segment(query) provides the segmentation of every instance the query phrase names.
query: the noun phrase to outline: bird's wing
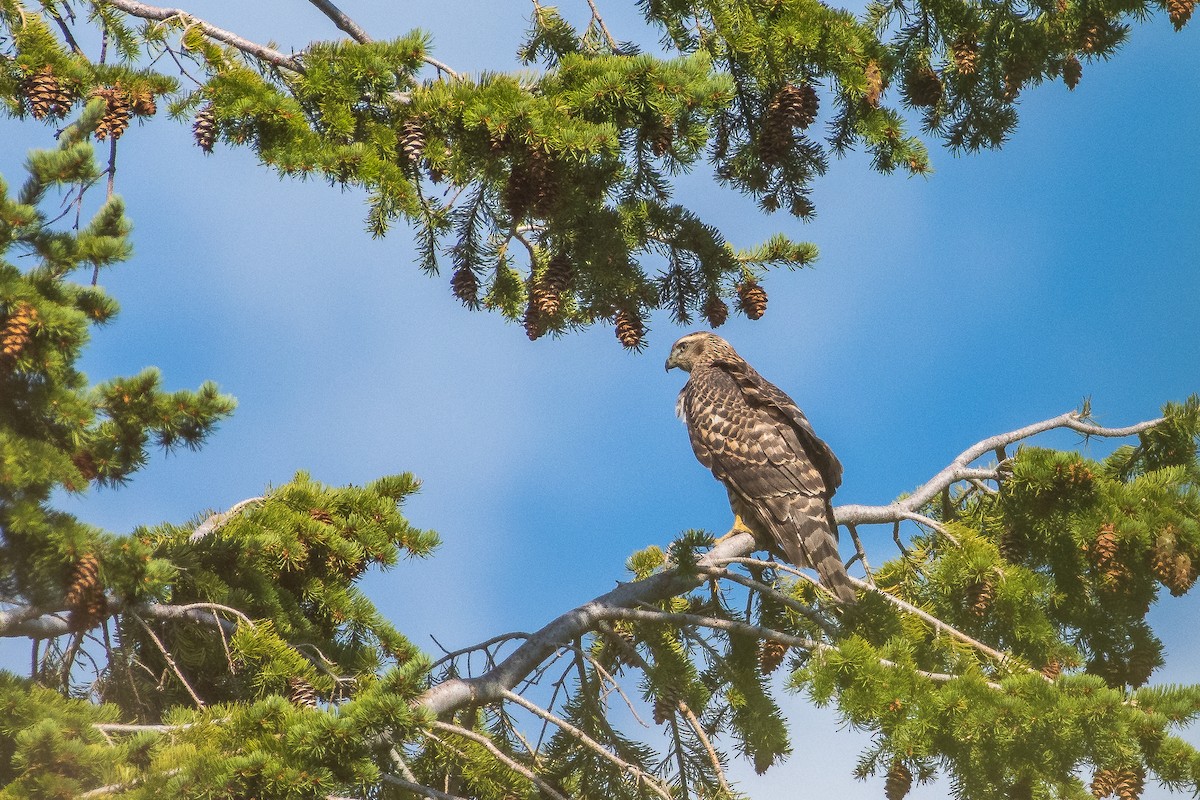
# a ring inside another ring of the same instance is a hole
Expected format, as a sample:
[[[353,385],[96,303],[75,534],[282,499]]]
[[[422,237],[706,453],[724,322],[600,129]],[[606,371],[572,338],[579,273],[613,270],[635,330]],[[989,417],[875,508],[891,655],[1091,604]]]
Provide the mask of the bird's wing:
[[[831,496],[842,482],[842,466],[828,445],[817,436],[807,418],[790,396],[762,376],[743,359],[717,361],[717,367],[729,374],[737,384],[749,404],[753,407],[765,409],[778,424],[784,437],[790,442],[792,452],[803,452],[821,474],[827,496]]]
[[[819,464],[810,456],[807,438],[786,416],[746,395],[737,379],[725,369],[715,368],[693,375],[680,398],[693,449],[698,459],[732,490],[744,497],[762,500],[770,505],[772,500],[798,494],[826,498],[833,490]],[[778,511],[788,516],[782,507]]]

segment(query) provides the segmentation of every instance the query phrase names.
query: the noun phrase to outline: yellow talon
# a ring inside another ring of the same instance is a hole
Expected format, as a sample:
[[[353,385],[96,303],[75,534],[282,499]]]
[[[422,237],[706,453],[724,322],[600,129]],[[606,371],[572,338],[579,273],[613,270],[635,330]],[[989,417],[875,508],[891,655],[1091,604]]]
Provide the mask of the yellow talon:
[[[731,537],[741,533],[749,533],[753,536],[753,531],[746,525],[740,516],[735,514],[734,522],[729,532],[717,539],[714,543],[714,545],[719,543]]]

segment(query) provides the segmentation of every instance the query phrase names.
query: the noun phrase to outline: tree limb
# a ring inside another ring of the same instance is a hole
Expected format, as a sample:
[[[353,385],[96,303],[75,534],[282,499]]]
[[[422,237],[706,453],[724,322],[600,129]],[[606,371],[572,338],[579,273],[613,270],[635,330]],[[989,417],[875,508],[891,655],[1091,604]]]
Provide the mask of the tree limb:
[[[334,4],[328,0],[309,0],[312,4],[333,21],[338,28],[349,35],[356,41],[362,44],[366,44],[373,41],[366,31]]]
[[[298,73],[305,73],[304,68],[297,60],[267,46],[256,43],[205,21],[182,9],[157,7],[133,0],[102,0],[102,4],[139,18],[158,21],[166,21],[178,18],[190,25],[197,26],[206,36],[226,44],[279,68]]]

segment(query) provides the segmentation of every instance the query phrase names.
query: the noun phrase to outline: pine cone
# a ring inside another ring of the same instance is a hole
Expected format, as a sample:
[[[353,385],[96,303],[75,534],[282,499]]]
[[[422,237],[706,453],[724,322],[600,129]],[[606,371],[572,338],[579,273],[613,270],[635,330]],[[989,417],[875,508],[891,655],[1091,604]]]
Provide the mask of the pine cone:
[[[94,91],[92,96],[104,98],[106,105],[106,110],[96,127],[95,134],[96,138],[102,141],[110,137],[115,141],[119,138],[127,128],[133,113],[132,105],[128,94],[118,83],[111,87],[105,87]]]
[[[728,318],[729,308],[722,298],[715,294],[709,296],[703,310],[703,314],[713,328],[717,328],[724,324]]]
[[[770,675],[780,666],[788,650],[788,645],[772,640],[764,640],[760,646],[758,656],[759,672],[764,675]]]
[[[1056,680],[1062,672],[1062,663],[1056,658],[1054,658],[1041,668],[1041,674],[1049,680]]]
[[[1121,770],[1117,775],[1115,786],[1115,793],[1120,800],[1138,800],[1144,789],[1145,777],[1144,769],[1140,765],[1132,769]]]
[[[789,83],[779,91],[768,106],[768,117],[776,117],[780,123],[792,128],[806,128],[814,121],[819,109],[819,99],[814,88],[809,84],[805,83],[799,86]]]
[[[1117,771],[1108,769],[1096,770],[1090,785],[1090,790],[1093,796],[1097,798],[1104,798],[1116,795],[1116,787],[1118,775]]]
[[[1193,13],[1195,5],[1195,0],[1166,0],[1166,6],[1170,20],[1176,31],[1180,30],[1187,24]]]
[[[1131,575],[1127,566],[1119,557],[1120,545],[1114,524],[1106,523],[1101,528],[1096,539],[1089,549],[1093,563],[1109,588],[1124,582]]]
[[[653,719],[656,724],[662,724],[672,717],[678,708],[680,700],[680,692],[676,686],[667,686],[662,693],[656,695],[653,706]]]
[[[547,331],[547,325],[544,317],[531,298],[524,315],[523,320],[523,324],[527,337],[530,341],[534,341],[542,337]]]
[[[326,510],[314,507],[309,510],[309,516],[313,519],[327,525],[332,525],[334,522],[334,517]]]
[[[1080,81],[1082,73],[1082,65],[1076,56],[1072,54],[1068,56],[1063,65],[1062,70],[1063,81],[1070,91],[1074,89]]]
[[[71,611],[71,623],[83,629],[89,629],[102,619],[106,608],[106,600],[99,579],[99,561],[94,554],[89,553],[81,557],[74,567],[65,596],[65,604]]]
[[[881,98],[884,87],[881,69],[876,61],[872,60],[868,62],[865,72],[867,87],[865,98],[871,106],[877,107]]]
[[[1152,567],[1156,576],[1169,590],[1173,596],[1179,597],[1186,593],[1195,582],[1197,576],[1191,557],[1186,553],[1178,552],[1175,547],[1174,537],[1164,535],[1157,538],[1153,552]]]
[[[19,302],[14,308],[11,314],[0,331],[0,360],[16,360],[28,344],[31,337],[31,329],[37,322],[38,316],[35,308],[26,302]]]
[[[426,144],[425,134],[420,119],[416,118],[406,120],[401,130],[400,141],[401,151],[408,164],[417,165],[423,157]]]
[[[671,151],[674,139],[674,129],[668,124],[661,124],[654,129],[650,138],[652,151],[655,156],[660,157]]]
[[[82,450],[72,455],[72,462],[83,476],[85,480],[90,481],[96,478],[98,474],[98,470],[91,452],[86,450]]]
[[[995,595],[995,588],[993,583],[988,577],[974,582],[967,587],[966,594],[966,602],[969,611],[976,617],[983,617],[990,607]]]
[[[466,307],[473,309],[479,308],[479,297],[478,299],[479,283],[477,277],[469,267],[461,267],[454,272],[451,281],[452,292]]]
[[[554,317],[558,314],[561,304],[561,295],[569,286],[573,278],[573,268],[569,259],[561,253],[552,257],[545,272],[535,284],[532,290],[531,297],[532,302],[542,316],[549,317]]]
[[[197,112],[193,128],[194,139],[197,145],[207,154],[212,154],[217,135],[217,127],[214,109],[211,103],[207,103]]]
[[[961,75],[970,75],[976,71],[978,59],[978,45],[974,36],[965,33],[952,42],[951,49],[957,70]]]
[[[998,548],[1002,557],[1010,563],[1020,563],[1024,556],[1026,549],[1023,541],[1016,531],[1008,526],[999,533]]]
[[[55,76],[52,65],[46,65],[41,70],[22,81],[21,90],[27,100],[32,117],[39,120],[49,117],[61,117],[65,115],[73,103],[72,95],[61,84]]]
[[[895,761],[888,773],[885,783],[885,797],[889,800],[900,800],[906,796],[910,790],[913,782],[913,775],[906,765],[900,761]]]
[[[155,115],[157,111],[156,99],[152,91],[147,88],[142,88],[132,95],[132,112],[137,115],[143,117],[149,117]]]
[[[554,179],[553,162],[546,152],[538,148],[528,150],[525,159],[514,163],[503,193],[503,202],[505,209],[513,220],[523,219],[530,211],[541,217],[547,216],[553,211],[557,195],[557,189]]]
[[[767,294],[763,288],[753,280],[747,280],[737,286],[741,310],[752,320],[758,320],[764,315],[768,302]]]
[[[935,107],[942,98],[943,90],[941,79],[928,63],[917,65],[904,74],[904,88],[911,104],[918,107]]]
[[[289,701],[298,707],[305,708],[317,708],[317,695],[314,687],[308,682],[299,676],[294,676],[289,679]]]
[[[640,317],[636,311],[630,311],[622,309],[616,313],[616,325],[615,329],[617,338],[625,348],[640,351],[645,345],[644,338],[645,328]]]

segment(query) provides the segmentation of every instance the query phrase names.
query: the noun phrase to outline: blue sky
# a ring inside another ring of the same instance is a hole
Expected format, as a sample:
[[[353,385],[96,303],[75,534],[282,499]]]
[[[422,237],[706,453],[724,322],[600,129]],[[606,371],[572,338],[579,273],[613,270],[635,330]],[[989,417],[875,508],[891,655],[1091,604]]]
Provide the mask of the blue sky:
[[[425,482],[406,510],[415,525],[437,529],[445,542],[435,558],[367,577],[365,587],[390,619],[422,646],[462,646],[508,630],[528,630],[614,585],[630,552],[692,528],[726,531],[730,518],[724,490],[695,462],[673,405],[684,376],[661,369],[668,346],[682,332],[663,315],[651,319],[650,347],[642,356],[624,352],[607,328],[535,343],[497,316],[467,313],[449,294],[447,276],[431,280],[415,270],[412,240],[402,227],[381,241],[364,234],[362,196],[316,183],[284,182],[257,166],[251,153],[220,148],[208,159],[192,144],[190,130],[162,118],[124,136],[117,182],[135,225],[136,258],[101,279],[124,308],[116,323],[97,333],[83,366],[96,381],[157,364],[171,387],[192,387],[210,377],[239,398],[240,408],[203,451],[156,458],[130,486],[69,501],[81,518],[115,531],[227,507],[305,469],[327,484],[362,483],[382,474],[410,470]],[[761,372],[793,395],[846,466],[840,502],[880,503],[914,487],[979,438],[1070,410],[1088,395],[1101,422],[1117,425],[1157,416],[1160,405],[1200,390],[1198,153],[1200,34],[1194,27],[1177,34],[1159,15],[1110,62],[1088,64],[1074,93],[1055,83],[1026,92],[1020,128],[1004,150],[958,158],[935,146],[932,178],[874,175],[860,153],[835,162],[813,192],[819,216],[810,224],[758,214],[752,203],[697,178],[686,180],[679,195],[741,246],[781,231],[821,246],[815,269],[767,276],[770,306],[761,322],[734,316],[721,331]],[[509,68],[529,10],[523,3],[400,4],[348,0],[341,5],[379,39],[419,26],[433,33],[436,57],[465,72]],[[883,779],[858,784],[849,775],[863,739],[797,698],[787,702],[797,752],[761,779],[742,766],[734,773],[757,798],[787,798],[802,784],[807,796],[880,797]],[[189,2],[187,9],[254,39],[297,48],[338,33],[307,3]],[[1153,612],[1169,651],[1165,681],[1200,681],[1194,623],[1200,602],[1169,599]],[[14,183],[26,149],[49,142],[47,129],[0,119],[0,171]],[[641,35],[631,11],[600,6],[619,39]],[[890,530],[865,531],[873,562],[891,557]],[[25,642],[0,639],[0,663],[25,668]],[[942,796],[945,787],[915,789],[914,798]],[[586,6],[562,3],[576,18]]]

